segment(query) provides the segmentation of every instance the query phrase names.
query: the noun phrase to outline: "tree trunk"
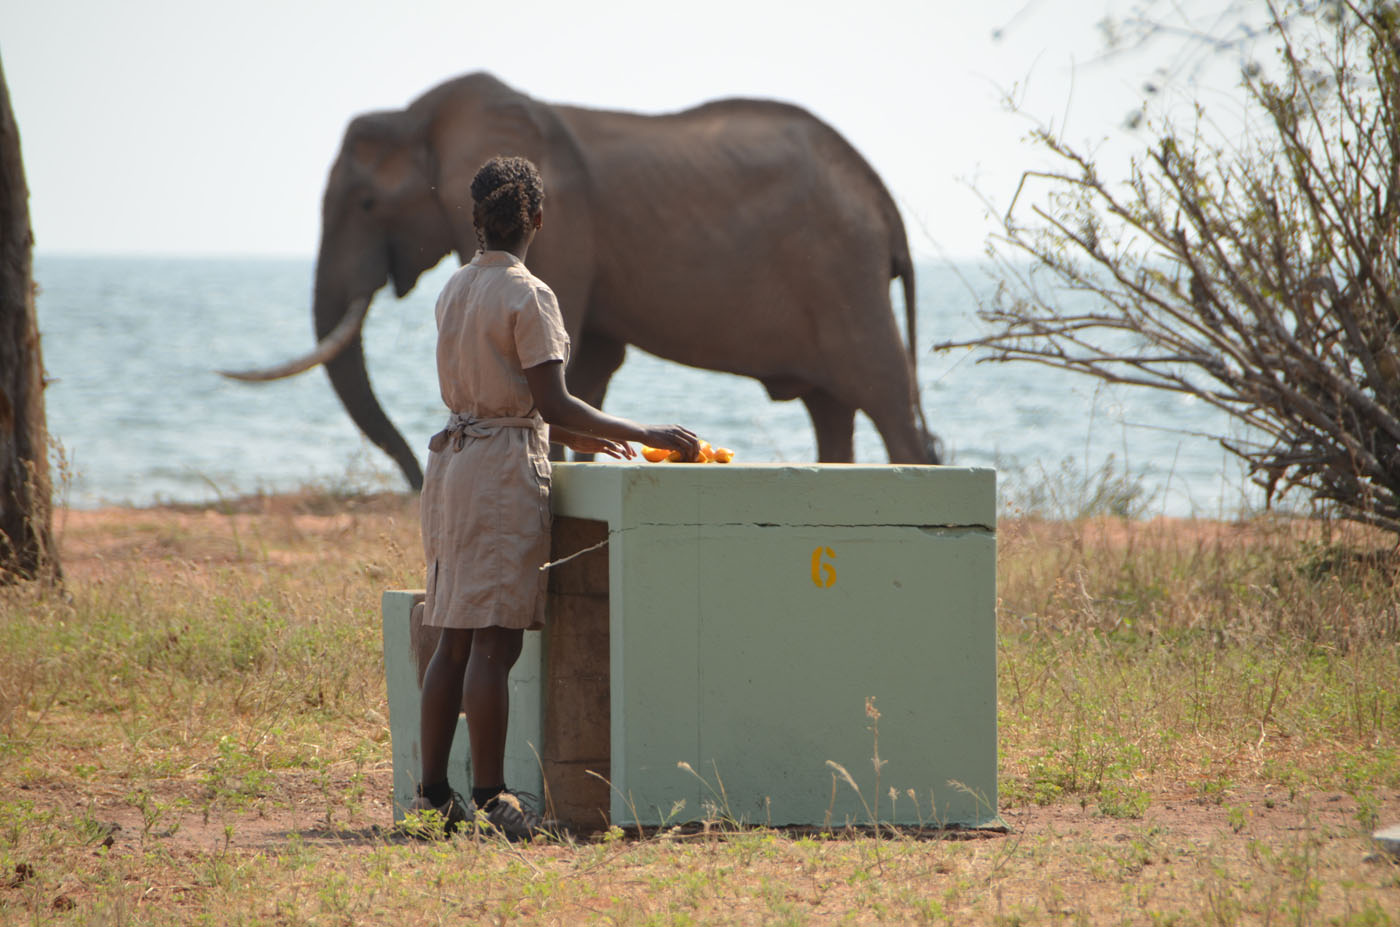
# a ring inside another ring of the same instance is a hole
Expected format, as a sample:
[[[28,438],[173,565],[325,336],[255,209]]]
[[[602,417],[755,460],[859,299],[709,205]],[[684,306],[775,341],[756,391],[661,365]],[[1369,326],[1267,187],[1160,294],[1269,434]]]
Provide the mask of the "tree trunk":
[[[0,66],[0,584],[38,578],[57,580],[60,574],[52,539],[52,518],[46,424],[43,397],[43,371],[32,278],[33,237],[28,212],[28,191],[23,168],[19,135],[3,72]]]

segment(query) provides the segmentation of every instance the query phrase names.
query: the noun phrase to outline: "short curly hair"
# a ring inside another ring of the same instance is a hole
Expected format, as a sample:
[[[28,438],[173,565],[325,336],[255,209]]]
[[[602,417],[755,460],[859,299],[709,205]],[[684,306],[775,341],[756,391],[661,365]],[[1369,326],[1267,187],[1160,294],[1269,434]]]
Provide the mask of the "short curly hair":
[[[487,239],[500,244],[515,244],[525,235],[532,214],[541,207],[544,197],[544,188],[540,173],[531,161],[523,157],[497,156],[484,163],[477,171],[471,184],[471,194],[474,202],[473,221],[481,247],[485,251]]]

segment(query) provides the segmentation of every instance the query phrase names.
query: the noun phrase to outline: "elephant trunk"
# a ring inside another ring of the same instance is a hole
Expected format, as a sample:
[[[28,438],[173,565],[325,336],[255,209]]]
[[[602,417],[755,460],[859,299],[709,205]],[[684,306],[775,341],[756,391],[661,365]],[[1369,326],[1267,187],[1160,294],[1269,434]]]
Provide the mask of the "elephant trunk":
[[[352,419],[364,434],[395,461],[414,491],[422,490],[423,475],[419,462],[402,435],[389,419],[371,388],[365,362],[361,329],[356,323],[352,335],[338,352],[323,362],[334,390]],[[323,342],[360,308],[357,300],[350,295],[341,281],[329,279],[324,253],[318,260],[313,312],[317,341]],[[372,288],[362,296],[366,309],[372,293]]]

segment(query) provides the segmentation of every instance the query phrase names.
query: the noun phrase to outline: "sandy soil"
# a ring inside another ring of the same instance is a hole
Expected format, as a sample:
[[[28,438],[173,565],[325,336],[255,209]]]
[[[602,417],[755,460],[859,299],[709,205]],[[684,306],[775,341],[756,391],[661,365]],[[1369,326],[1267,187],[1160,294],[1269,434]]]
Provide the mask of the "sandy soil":
[[[1026,804],[1002,809],[1007,831],[945,834],[946,839],[972,839],[994,850],[1018,851],[1048,844],[1075,852],[1047,853],[1045,859],[1013,872],[1008,890],[1042,898],[1047,884],[1076,885],[1090,877],[1078,869],[1085,859],[1120,859],[1151,870],[1152,883],[1189,892],[1189,873],[1205,859],[1244,860],[1264,847],[1295,847],[1304,836],[1322,840],[1322,853],[1341,867],[1398,865],[1375,851],[1359,824],[1355,800],[1341,792],[1293,796],[1252,785],[1241,785],[1217,803],[1204,798],[1188,783],[1152,787],[1150,807],[1141,819],[1114,819],[1075,799],[1045,806]],[[243,546],[264,539],[261,567],[317,557],[317,543],[375,530],[364,522],[382,516],[413,520],[417,510],[408,497],[388,495],[326,510],[307,500],[270,499],[241,502],[223,511],[199,509],[64,511],[56,520],[65,572],[75,582],[100,582],[123,562],[138,559],[156,574],[197,580],[207,564],[248,562]],[[182,853],[216,852],[226,848],[252,852],[275,849],[295,840],[322,845],[365,846],[398,839],[391,831],[392,771],[386,763],[362,771],[365,800],[349,811],[339,800],[328,819],[326,793],[343,796],[350,787],[348,763],[341,780],[328,783],[308,772],[278,771],[267,793],[243,808],[205,813],[198,781],[171,780],[143,783],[167,808],[186,798],[188,810],[148,828],[128,799],[129,783],[92,783],[84,796],[96,821],[109,823],[112,850],[138,853],[153,841]],[[1168,535],[1177,544],[1239,544],[1260,537],[1258,527],[1219,522],[1158,519],[1137,524],[1108,519],[1079,528],[1082,542],[1119,544]],[[23,794],[40,807],[72,807],[72,793],[30,785]],[[1400,823],[1400,791],[1375,794],[1381,825]],[[1029,540],[1059,531],[1055,525],[1030,523],[1007,527]]]
[[[1172,846],[1218,847],[1227,852],[1233,842],[1242,853],[1250,840],[1283,846],[1305,831],[1348,843],[1360,863],[1373,849],[1357,841],[1356,802],[1344,793],[1315,793],[1293,799],[1265,788],[1240,788],[1219,804],[1190,794],[1157,795],[1142,819],[1114,819],[1076,801],[1041,806],[1027,805],[1002,809],[1005,831],[905,833],[909,836],[1013,842],[1052,839],[1070,844],[1114,846],[1149,832],[1168,835]],[[226,847],[250,850],[276,849],[295,835],[307,842],[364,845],[400,839],[392,833],[392,770],[387,767],[364,771],[365,801],[352,813],[339,806],[328,821],[322,786],[309,773],[279,772],[266,796],[244,811],[221,811],[204,818],[196,783],[172,781],[146,783],[156,800],[169,805],[181,797],[189,799],[191,811],[162,819],[156,828],[146,832],[139,812],[124,798],[128,787],[93,785],[87,796],[94,819],[112,825],[111,845],[116,849],[139,850],[146,840],[189,851],[216,851]],[[42,787],[20,788],[39,806],[59,806],[73,799],[67,789],[47,795]],[[1400,792],[1377,795],[1382,822],[1400,822]],[[1247,808],[1247,821],[1232,820],[1231,808]],[[331,780],[330,790],[342,794],[349,782]]]

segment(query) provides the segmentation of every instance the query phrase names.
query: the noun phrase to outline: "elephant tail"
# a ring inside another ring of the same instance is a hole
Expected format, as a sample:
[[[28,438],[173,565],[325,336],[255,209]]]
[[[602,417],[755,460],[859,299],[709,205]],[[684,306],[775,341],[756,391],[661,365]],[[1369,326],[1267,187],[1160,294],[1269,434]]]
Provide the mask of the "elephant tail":
[[[911,370],[917,366],[916,301],[916,289],[915,276],[912,261],[907,251],[893,255],[891,277],[898,277],[901,281],[906,319],[907,349]]]
[[[919,394],[919,388],[917,354],[917,308],[915,275],[912,259],[907,248],[896,250],[892,260],[891,277],[900,277],[906,316],[907,348],[911,383],[911,399],[923,435],[930,435]]]

